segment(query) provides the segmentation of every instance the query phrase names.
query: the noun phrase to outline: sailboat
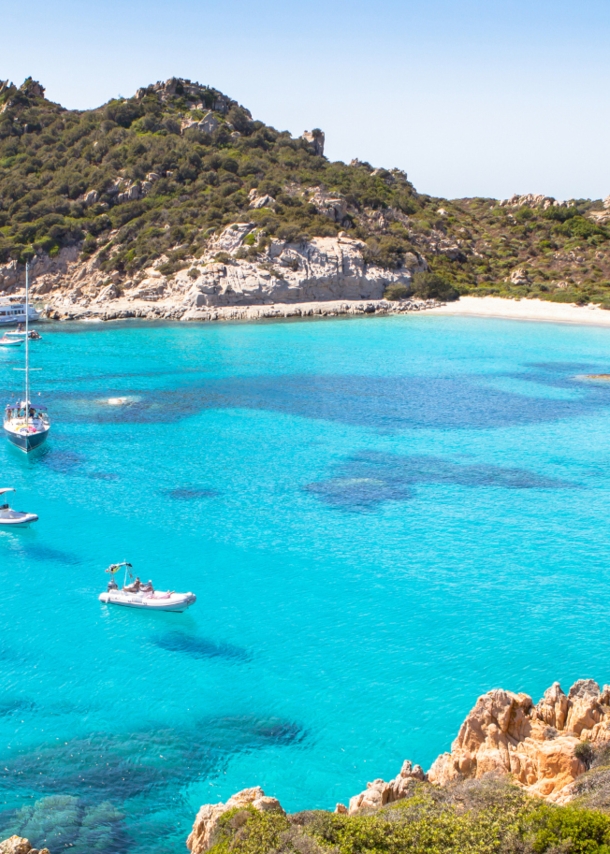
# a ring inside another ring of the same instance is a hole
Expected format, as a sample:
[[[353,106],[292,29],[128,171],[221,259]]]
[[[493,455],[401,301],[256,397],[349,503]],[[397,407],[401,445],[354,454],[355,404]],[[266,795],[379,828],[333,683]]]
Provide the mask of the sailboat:
[[[45,408],[33,406],[30,400],[29,363],[29,265],[26,261],[26,298],[25,321],[25,369],[25,394],[22,400],[13,405],[9,404],[6,408],[3,426],[8,440],[17,447],[27,453],[42,445],[47,438],[50,428],[50,422]]]

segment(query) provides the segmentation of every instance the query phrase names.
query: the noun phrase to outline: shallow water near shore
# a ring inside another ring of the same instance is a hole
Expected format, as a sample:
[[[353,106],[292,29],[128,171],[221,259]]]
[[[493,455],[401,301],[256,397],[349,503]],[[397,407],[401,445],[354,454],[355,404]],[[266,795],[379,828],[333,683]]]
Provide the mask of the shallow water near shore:
[[[1,617],[0,660],[0,839],[15,831],[56,851],[165,854],[182,850],[198,807],[258,784],[290,810],[333,806],[362,790],[371,778],[395,776],[406,757],[427,767],[450,743],[479,693],[498,686],[538,696],[556,679],[566,688],[578,677],[610,682],[606,646],[609,622],[610,384],[582,379],[610,368],[610,333],[608,329],[460,317],[408,316],[234,325],[45,325],[32,347],[33,385],[48,406],[54,427],[46,447],[27,458],[4,441],[0,446],[1,485],[18,488],[12,505],[41,515],[30,531],[0,533]],[[148,614],[100,605],[107,564],[126,559],[157,587],[195,591],[198,603],[185,614]],[[18,397],[22,353],[0,353],[0,388],[3,402]]]

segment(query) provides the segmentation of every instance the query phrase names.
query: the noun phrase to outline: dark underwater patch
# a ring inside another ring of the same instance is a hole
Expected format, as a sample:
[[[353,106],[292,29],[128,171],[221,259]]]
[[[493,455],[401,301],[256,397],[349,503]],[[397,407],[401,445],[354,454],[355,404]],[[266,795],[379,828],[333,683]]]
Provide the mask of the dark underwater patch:
[[[3,697],[0,701],[0,717],[8,717],[17,714],[24,714],[35,710],[36,706],[35,701],[25,698],[18,698]]]
[[[158,647],[167,651],[181,653],[196,659],[221,658],[242,661],[248,661],[250,657],[247,651],[243,648],[226,643],[220,643],[204,638],[178,631],[170,631],[152,638],[152,643]]]
[[[419,484],[446,484],[471,487],[492,487],[508,489],[564,489],[577,488],[576,484],[544,476],[522,469],[483,464],[464,464],[430,456],[404,456],[378,452],[364,451],[335,467],[336,475],[326,480],[306,485],[303,490],[314,494],[327,504],[353,510],[368,510],[386,501],[410,500],[415,494],[414,487]]]
[[[40,561],[50,561],[68,565],[79,565],[81,562],[80,558],[75,554],[38,543],[29,543],[23,546],[23,553],[29,558]]]
[[[199,499],[216,497],[220,494],[217,490],[208,488],[184,487],[180,487],[164,491],[164,494],[174,500],[183,501],[190,501]]]
[[[59,473],[70,474],[76,470],[84,463],[86,458],[83,455],[73,451],[54,448],[47,448],[39,457],[38,462],[44,465],[55,472]]]
[[[275,717],[237,716],[200,717],[189,729],[148,726],[129,732],[93,733],[88,736],[41,745],[35,749],[15,755],[14,750],[4,754],[0,761],[0,789],[14,798],[21,792],[35,795],[68,794],[94,804],[104,800],[121,805],[131,798],[146,795],[165,786],[173,793],[180,787],[217,773],[223,769],[231,756],[263,748],[269,745],[291,745],[303,739],[303,730],[298,724]]]
[[[466,429],[502,427],[547,422],[589,413],[610,406],[610,390],[575,382],[574,374],[588,370],[586,365],[559,365],[533,366],[521,372],[486,375],[421,377],[322,375],[294,375],[239,377],[204,380],[195,379],[195,384],[154,391],[132,390],[139,401],[128,406],[87,408],[80,417],[84,421],[107,423],[172,423],[209,409],[240,408],[269,411],[366,427],[385,432],[393,432],[410,428]],[[552,386],[558,385],[579,390],[577,399],[563,399],[525,395],[495,388],[487,381],[494,377],[511,377]]]

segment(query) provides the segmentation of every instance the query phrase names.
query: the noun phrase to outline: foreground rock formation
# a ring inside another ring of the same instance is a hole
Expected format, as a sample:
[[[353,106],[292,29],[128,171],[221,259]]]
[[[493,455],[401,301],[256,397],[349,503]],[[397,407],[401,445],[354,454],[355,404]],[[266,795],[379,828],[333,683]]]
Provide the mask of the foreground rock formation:
[[[192,831],[187,840],[187,848],[194,854],[202,854],[209,849],[214,842],[214,835],[221,817],[229,811],[238,808],[250,807],[263,812],[284,812],[279,802],[274,798],[266,796],[260,787],[254,787],[241,791],[233,796],[225,803],[202,806],[197,815]]]
[[[28,839],[14,835],[0,843],[0,854],[49,854],[48,849],[34,849]]]
[[[56,319],[113,319],[125,317],[184,320],[254,319],[279,314],[251,311],[252,307],[293,306],[299,309],[288,313],[301,316],[312,313],[302,308],[303,304],[367,301],[374,308],[356,309],[354,313],[397,310],[395,304],[382,300],[388,285],[410,286],[413,274],[428,269],[424,259],[411,253],[400,270],[392,271],[366,263],[364,257],[365,243],[345,236],[321,238],[298,244],[273,239],[264,256],[254,259],[244,258],[246,241],[253,228],[253,224],[235,223],[222,230],[203,257],[190,259],[186,267],[174,273],[167,272],[167,259],[163,256],[152,266],[131,279],[116,272],[109,276],[101,270],[98,254],[83,262],[78,247],[66,247],[54,258],[45,255],[37,256],[32,263],[32,297],[40,307],[44,305],[47,316]],[[16,299],[23,296],[24,270],[15,261],[0,266],[0,290]],[[353,313],[335,305],[329,313]],[[398,307],[402,311],[415,309],[415,302]]]
[[[575,781],[587,771],[594,748],[610,742],[610,685],[600,689],[594,680],[578,680],[566,695],[556,681],[537,704],[526,694],[495,689],[480,697],[462,725],[450,752],[439,756],[425,775],[421,767],[405,761],[398,776],[389,782],[378,779],[369,783],[364,791],[350,799],[349,808],[339,803],[334,811],[353,815],[372,812],[412,795],[414,785],[425,781],[440,786],[446,786],[460,780],[479,779],[487,775],[508,777],[529,794],[557,803],[565,803],[578,793]],[[283,811],[278,801],[269,797],[259,787],[241,791],[224,803],[202,806],[186,844],[193,854],[203,854],[213,845],[220,818],[234,808],[252,807],[257,810]]]

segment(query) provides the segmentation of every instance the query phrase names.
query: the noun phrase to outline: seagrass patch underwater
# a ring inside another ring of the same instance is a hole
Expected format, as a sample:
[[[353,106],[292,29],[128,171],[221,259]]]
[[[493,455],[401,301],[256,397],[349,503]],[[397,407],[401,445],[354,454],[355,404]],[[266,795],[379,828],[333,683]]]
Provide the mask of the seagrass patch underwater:
[[[590,677],[610,682],[605,651],[610,605],[607,520],[610,509],[610,386],[581,379],[610,369],[610,331],[605,329],[425,315],[384,318],[225,325],[44,325],[32,349],[35,392],[48,406],[54,427],[46,447],[27,458],[3,442],[0,446],[1,485],[17,488],[13,506],[38,512],[40,521],[23,532],[0,532],[2,703],[0,713],[0,833],[24,832],[34,844],[56,851],[164,854],[181,850],[198,807],[258,784],[290,810],[335,806],[376,778],[394,776],[406,757],[426,766],[449,745],[478,694],[497,686],[538,695],[553,681]],[[124,560],[158,588],[194,591],[198,602],[185,614],[147,614],[100,605],[107,564]],[[19,355],[0,354],[0,393],[7,402],[19,394]]]

